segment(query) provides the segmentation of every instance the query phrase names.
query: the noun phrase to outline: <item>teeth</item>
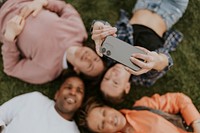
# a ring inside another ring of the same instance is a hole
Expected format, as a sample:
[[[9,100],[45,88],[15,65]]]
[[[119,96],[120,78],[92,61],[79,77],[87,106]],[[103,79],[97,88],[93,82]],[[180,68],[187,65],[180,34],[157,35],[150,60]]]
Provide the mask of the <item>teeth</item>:
[[[68,98],[66,99],[69,104],[75,103],[75,100],[71,98]]]

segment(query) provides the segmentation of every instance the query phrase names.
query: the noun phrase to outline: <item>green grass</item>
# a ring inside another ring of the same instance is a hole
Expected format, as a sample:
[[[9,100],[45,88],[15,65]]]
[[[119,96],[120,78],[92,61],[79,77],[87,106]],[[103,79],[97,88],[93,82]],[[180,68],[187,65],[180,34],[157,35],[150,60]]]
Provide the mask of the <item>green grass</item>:
[[[190,0],[189,6],[184,15],[180,20],[173,28],[180,30],[184,35],[184,40],[181,42],[176,51],[171,53],[174,60],[174,65],[168,73],[153,86],[149,88],[139,87],[141,86],[132,87],[131,93],[128,97],[129,101],[123,104],[125,107],[127,104],[131,105],[135,99],[137,99],[145,95],[149,96],[155,93],[163,94],[167,92],[182,92],[186,94],[191,97],[194,103],[200,112],[200,24],[199,26],[200,18],[200,0]],[[135,1],[131,0],[90,0],[68,0],[68,2],[75,6],[80,13],[82,17],[88,31],[91,23],[93,19],[103,19],[108,21],[112,24],[114,24],[118,18],[119,9],[123,8],[130,12],[133,5],[134,5]],[[42,92],[52,98],[54,93],[57,88],[61,85],[59,80],[54,81],[50,83],[42,85],[32,85],[11,77],[9,77],[3,73],[2,58],[0,60],[0,105],[6,101],[17,95],[33,91],[38,91]],[[88,41],[91,42],[90,35]]]

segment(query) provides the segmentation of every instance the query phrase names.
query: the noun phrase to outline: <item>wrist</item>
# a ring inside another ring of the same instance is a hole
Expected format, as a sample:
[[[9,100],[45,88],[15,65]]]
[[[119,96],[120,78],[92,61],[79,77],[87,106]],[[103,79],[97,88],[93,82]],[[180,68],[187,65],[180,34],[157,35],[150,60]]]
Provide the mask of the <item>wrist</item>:
[[[5,39],[9,41],[14,41],[16,37],[12,32],[5,32],[4,35]]]
[[[167,56],[161,53],[158,54],[159,58],[158,56],[159,59],[157,60],[159,60],[154,68],[154,69],[158,71],[162,71],[167,65],[168,67],[168,60]]]

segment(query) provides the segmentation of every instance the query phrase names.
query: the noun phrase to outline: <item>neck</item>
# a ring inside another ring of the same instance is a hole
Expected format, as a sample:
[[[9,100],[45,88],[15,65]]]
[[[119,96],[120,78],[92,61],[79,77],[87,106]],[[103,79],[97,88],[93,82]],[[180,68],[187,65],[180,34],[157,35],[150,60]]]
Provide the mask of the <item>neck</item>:
[[[55,105],[55,110],[56,110],[58,114],[66,120],[71,121],[73,120],[74,113],[69,113],[71,112],[67,113],[60,111]]]
[[[123,133],[134,133],[134,130],[132,126],[127,122],[125,126],[121,131]]]

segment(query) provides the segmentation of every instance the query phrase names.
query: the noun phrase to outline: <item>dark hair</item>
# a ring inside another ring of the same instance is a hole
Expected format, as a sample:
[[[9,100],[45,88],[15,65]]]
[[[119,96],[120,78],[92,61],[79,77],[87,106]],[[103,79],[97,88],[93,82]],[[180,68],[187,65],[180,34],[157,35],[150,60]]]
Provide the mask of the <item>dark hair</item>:
[[[84,83],[85,85],[84,78],[83,80],[82,76],[79,75],[74,71],[70,69],[68,69],[62,73],[61,78],[62,83],[67,79],[71,77],[76,77],[82,80]]]
[[[109,105],[114,104],[119,104],[123,102],[125,98],[126,94],[124,90],[119,96],[115,97],[114,97],[104,94],[101,90],[102,96],[106,102],[108,102]]]
[[[3,4],[8,0],[0,0],[0,9],[3,5]]]
[[[90,97],[83,105],[81,109],[82,110],[79,110],[78,116],[79,116],[77,121],[78,125],[84,128],[86,128],[90,130],[88,126],[88,123],[86,117],[87,119],[88,115],[92,109],[96,108],[97,107],[102,107],[106,105],[101,101],[98,99],[94,97]]]

